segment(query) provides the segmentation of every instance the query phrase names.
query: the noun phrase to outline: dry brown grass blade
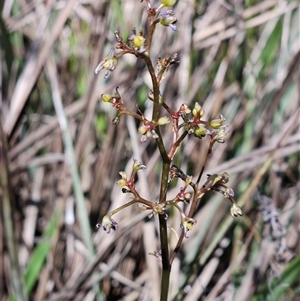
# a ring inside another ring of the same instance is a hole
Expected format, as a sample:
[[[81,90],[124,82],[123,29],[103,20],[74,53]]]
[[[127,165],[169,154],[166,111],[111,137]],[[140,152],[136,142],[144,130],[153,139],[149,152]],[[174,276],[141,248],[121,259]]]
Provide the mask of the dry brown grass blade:
[[[207,48],[219,43],[220,41],[228,39],[238,34],[239,31],[252,28],[264,24],[269,21],[273,19],[277,18],[289,12],[299,8],[299,4],[295,2],[287,4],[289,5],[283,9],[280,7],[275,9],[261,14],[246,21],[243,21],[244,23],[241,28],[235,26],[229,27],[232,25],[240,18],[230,18],[229,20],[221,21],[220,23],[214,24],[213,28],[205,29],[201,28],[199,35],[195,34],[194,43],[195,48],[200,49]],[[251,14],[245,12],[245,17]],[[276,4],[272,2],[270,6]],[[254,10],[254,14],[258,11]],[[261,8],[261,6],[258,7]]]
[[[196,23],[196,27],[199,27],[199,31],[195,33],[194,38],[195,41],[199,41],[203,39],[205,39],[213,35],[223,31],[230,26],[234,25],[236,21],[236,18],[232,17],[228,17],[224,20],[213,23],[215,24],[208,25],[206,28],[201,26],[200,28],[201,22],[198,26]],[[247,9],[243,11],[242,15],[236,17],[240,17],[246,19],[250,18],[271,8],[277,5],[278,2],[273,0],[269,0],[271,1],[265,1]]]
[[[84,114],[79,128],[79,132],[76,145],[76,150],[77,160],[81,160],[80,159],[84,152],[87,144],[91,125],[94,118],[96,104],[98,100],[98,98],[95,92],[97,85],[98,78],[92,75],[90,82],[88,86],[88,90],[86,94],[86,102]],[[95,24],[101,24],[100,30],[97,34],[99,35],[99,39],[95,46],[92,50],[91,59],[91,65],[89,73],[93,75],[95,68],[99,62],[101,57],[103,57],[103,51],[106,37],[105,32],[107,25],[107,20],[109,7],[110,7],[109,3],[102,3],[97,9],[97,14],[98,15],[94,16],[92,26]]]
[[[34,51],[26,63],[26,65],[21,74],[16,85],[11,101],[10,109],[6,119],[4,122],[4,128],[5,132],[9,135],[11,134],[16,123],[32,89],[37,80],[38,77],[51,51],[53,44],[58,37],[61,32],[63,27],[73,8],[75,0],[69,0],[64,8],[59,15],[53,27],[49,36],[44,37],[45,39],[40,51],[36,58],[35,49]],[[36,41],[39,46],[41,41]]]

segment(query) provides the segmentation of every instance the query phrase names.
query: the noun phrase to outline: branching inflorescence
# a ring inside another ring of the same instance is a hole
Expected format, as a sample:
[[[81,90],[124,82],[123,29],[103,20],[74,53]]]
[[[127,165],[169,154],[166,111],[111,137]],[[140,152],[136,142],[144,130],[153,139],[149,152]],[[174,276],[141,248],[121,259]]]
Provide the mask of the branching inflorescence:
[[[154,64],[150,58],[151,44],[155,29],[158,24],[169,27],[174,31],[178,30],[176,24],[177,20],[173,11],[169,9],[176,1],[162,1],[159,7],[152,7],[150,0],[144,0],[147,4],[148,20],[147,38],[141,29],[138,33],[134,27],[126,43],[118,32],[114,32],[117,44],[97,67],[94,73],[98,74],[103,68],[106,72],[105,78],[117,68],[118,61],[124,54],[131,54],[144,61],[152,80],[152,89],[148,94],[148,99],[153,101],[152,119],[147,119],[139,109],[137,113],[126,108],[125,102],[117,88],[113,95],[105,94],[101,95],[102,100],[111,104],[118,111],[113,123],[117,125],[122,115],[128,115],[140,121],[138,130],[141,135],[141,143],[149,138],[155,140],[161,155],[163,166],[159,199],[155,201],[146,200],[140,196],[135,186],[135,176],[138,171],[147,168],[142,163],[134,160],[130,176],[121,170],[120,174],[121,179],[116,183],[122,188],[122,192],[131,194],[131,200],[127,203],[109,213],[103,217],[102,222],[96,226],[103,228],[108,233],[117,229],[118,225],[116,221],[112,219],[113,215],[134,204],[138,204],[141,209],[150,211],[149,216],[157,215],[164,218],[160,220],[161,228],[168,217],[167,209],[172,206],[178,210],[181,220],[182,233],[174,252],[168,260],[171,263],[182,242],[183,237],[188,238],[188,233],[196,222],[193,216],[202,197],[209,191],[219,192],[233,204],[230,211],[233,218],[242,215],[242,211],[236,203],[233,190],[227,186],[229,178],[227,173],[207,175],[207,180],[203,185],[199,185],[204,169],[216,143],[224,143],[229,131],[229,126],[225,124],[225,118],[220,114],[218,118],[208,121],[204,121],[205,112],[197,101],[191,108],[183,102],[176,112],[165,102],[160,92],[160,84],[165,77],[171,65],[179,63],[176,53],[165,57],[159,57]],[[189,135],[193,135],[198,139],[209,138],[209,144],[208,151],[202,168],[196,181],[192,177],[187,175],[179,168],[171,163],[182,142]],[[167,200],[167,186],[175,177],[183,181],[184,185],[173,199]],[[172,142],[170,148],[166,149],[160,133],[160,127],[172,123]],[[180,205],[181,202],[190,204],[188,213],[185,213]],[[166,111],[165,116],[160,115],[161,106]],[[163,255],[163,241],[161,237],[162,251]],[[189,187],[192,192],[188,191]]]

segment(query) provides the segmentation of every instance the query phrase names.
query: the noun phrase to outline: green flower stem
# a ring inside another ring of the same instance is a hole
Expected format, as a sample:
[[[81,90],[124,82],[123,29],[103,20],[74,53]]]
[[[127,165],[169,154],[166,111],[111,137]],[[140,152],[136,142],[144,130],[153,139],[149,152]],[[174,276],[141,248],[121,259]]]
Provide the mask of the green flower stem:
[[[167,222],[164,216],[159,214],[160,234],[161,251],[162,259],[162,267],[161,288],[161,295],[160,300],[163,301],[167,301],[168,299],[169,287],[170,278],[171,266],[169,259],[168,235],[167,230]]]
[[[158,126],[157,128],[156,126],[155,131],[158,136],[158,138],[156,140],[157,145],[160,152],[161,156],[163,160],[163,162],[168,163],[169,168],[171,160],[166,151],[163,141],[161,137],[161,134]],[[169,169],[167,172],[167,178],[168,176]]]
[[[143,204],[151,208],[155,207],[154,206],[154,203],[143,198],[138,194],[138,191],[137,193],[135,189],[133,192],[135,199],[135,201]]]
[[[210,155],[212,153],[212,149],[215,141],[212,139],[211,138],[210,143],[207,153],[206,157],[200,172],[196,182],[196,185],[198,185],[202,176],[207,163]]]
[[[173,143],[168,155],[171,160],[173,159],[178,149],[178,148],[183,140],[184,140],[188,133],[186,130],[176,141],[177,142]]]
[[[120,114],[125,114],[130,116],[138,120],[143,121],[143,120],[142,116],[141,116],[138,114],[134,112],[127,110],[124,106],[124,109],[123,107],[121,111],[120,109]]]
[[[159,103],[159,86],[152,63],[151,59],[148,55],[144,55],[143,58],[146,64],[151,77],[153,88],[153,98],[154,96],[153,105],[153,109],[152,120],[153,122],[157,122],[160,116],[159,113],[160,104]],[[156,140],[163,162],[168,162],[168,165],[170,165],[170,159],[167,154],[160,132],[159,128],[158,126],[155,130],[158,136]],[[167,174],[169,171],[168,169]]]
[[[189,212],[187,216],[190,218],[192,218],[195,212],[199,202],[207,190],[202,188],[199,188],[198,185],[205,168],[206,165],[209,158],[210,153],[211,153],[214,142],[211,140],[209,148],[203,165],[200,173],[197,180],[196,184],[192,183],[189,184],[193,187],[194,193],[193,199],[191,205]],[[171,256],[170,257],[170,263],[171,265],[173,261],[177,255],[181,247],[183,240],[184,236],[184,232],[183,229],[179,238],[176,246]],[[184,139],[183,135],[188,133],[186,131],[179,139]]]
[[[175,113],[167,104],[163,102],[162,105],[166,111],[170,114],[170,116],[174,115]]]
[[[159,84],[158,84],[154,68],[152,64],[152,62],[149,56],[145,54],[143,57],[144,61],[145,61],[146,65],[151,77],[153,88],[153,110],[152,121],[157,122],[159,118],[159,109],[160,105],[159,102]]]
[[[179,205],[178,207],[178,204],[174,202],[173,205],[174,207],[175,205],[175,207],[179,212],[182,218],[185,218],[186,217],[184,213],[180,207]]]
[[[159,19],[157,19],[153,21],[153,18],[152,15],[150,20],[151,24],[149,27],[149,32],[147,40],[147,48],[146,46],[147,51],[146,51],[150,56],[150,53],[152,42],[153,35],[155,31],[156,25],[159,21]]]
[[[171,266],[174,260],[178,254],[182,244],[184,236],[184,232],[182,229],[182,231],[179,238],[175,248],[174,249],[170,257],[170,264]]]
[[[199,201],[204,194],[203,189],[199,189],[197,185],[192,185],[194,192],[193,200],[192,201],[190,210],[188,216],[189,217],[191,218],[194,214],[198,205]],[[170,257],[170,265],[176,257],[181,247],[183,241],[184,235],[184,231],[182,230],[176,246],[171,256]],[[199,199],[199,195],[201,196]]]
[[[163,215],[159,215],[160,233],[160,240],[162,256],[162,263],[163,271],[162,269],[161,288],[161,301],[167,301],[168,297],[169,285],[170,278],[171,266],[169,259],[168,233],[167,232],[167,222]],[[163,164],[161,184],[160,191],[160,197],[159,202],[163,204],[166,200],[168,181],[168,177],[170,166],[170,159],[166,163],[164,160]]]
[[[108,214],[106,215],[109,217],[111,217],[120,211],[138,202],[135,198],[134,200],[130,201],[127,203],[113,210]]]
[[[162,267],[161,290],[161,301],[167,301],[168,297],[171,267],[169,259],[169,252],[168,239],[167,224],[166,220],[163,215],[159,215],[160,233],[160,240],[162,256]],[[145,54],[143,57],[151,77],[153,88],[153,106],[152,121],[157,122],[160,116],[159,111],[160,106],[159,99],[160,94],[159,89],[159,84],[156,77],[155,71],[153,67],[152,62],[150,58],[150,48],[152,41],[153,34],[155,30],[156,23],[152,22],[151,26],[150,24],[147,46],[148,55]],[[158,137],[156,140],[157,145],[161,155],[163,162],[162,175],[161,182],[159,203],[164,203],[166,200],[168,181],[168,177],[170,166],[171,161],[166,151],[159,128],[157,126],[156,131]]]
[[[159,215],[160,233],[160,240],[162,256],[162,267],[161,290],[161,301],[167,301],[168,297],[171,266],[169,259],[169,252],[168,239],[167,224],[166,220],[163,215]],[[163,162],[162,177],[161,182],[159,203],[164,203],[166,200],[168,180],[168,176],[170,167],[171,160],[167,154],[160,132],[159,127],[155,128],[158,136],[156,140],[157,145],[161,155]],[[153,66],[150,57],[146,56],[145,55],[144,59],[151,77],[153,86],[153,94],[154,98],[153,103],[153,108],[152,121],[157,122],[159,118],[159,87]]]

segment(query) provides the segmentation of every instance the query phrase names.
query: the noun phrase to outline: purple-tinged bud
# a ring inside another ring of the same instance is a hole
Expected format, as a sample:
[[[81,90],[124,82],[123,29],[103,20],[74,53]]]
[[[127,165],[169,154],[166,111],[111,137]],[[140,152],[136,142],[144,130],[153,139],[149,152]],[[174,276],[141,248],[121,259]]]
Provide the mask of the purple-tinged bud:
[[[128,39],[135,50],[138,50],[139,53],[142,53],[146,51],[146,49],[144,45],[146,40],[143,35],[142,30],[137,36],[136,31],[136,30],[134,27],[131,32],[131,34],[128,38]]]
[[[117,230],[118,226],[118,223],[110,217],[107,215],[105,215],[102,220],[102,224],[97,224],[96,227],[98,228],[102,227],[104,231],[105,231],[109,234],[111,231],[112,230]]]
[[[111,48],[111,49],[108,56],[103,60],[99,63],[95,70],[95,74],[97,74],[103,69],[107,70],[106,71],[104,78],[107,79],[112,71],[114,71],[118,63],[118,61],[116,57],[114,55],[114,48]]]
[[[114,32],[116,40],[118,43],[119,43],[123,41],[122,37],[119,36],[119,32],[117,31]]]
[[[223,194],[224,194],[225,197],[228,198],[232,197],[233,199],[234,195],[234,190],[232,188],[228,187],[226,187]]]
[[[159,21],[161,25],[169,27],[174,31],[178,30],[175,24],[177,23],[177,19],[174,16],[174,12],[172,10],[168,10],[168,11],[161,13]]]
[[[135,47],[139,49],[142,47],[145,42],[145,38],[141,36],[137,35],[136,34],[133,38],[132,43],[134,46]]]

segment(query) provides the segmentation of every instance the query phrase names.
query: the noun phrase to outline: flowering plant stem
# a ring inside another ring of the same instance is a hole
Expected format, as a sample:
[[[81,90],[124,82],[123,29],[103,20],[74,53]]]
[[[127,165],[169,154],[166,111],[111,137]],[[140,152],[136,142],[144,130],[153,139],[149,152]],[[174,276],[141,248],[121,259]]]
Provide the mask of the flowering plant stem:
[[[95,71],[97,75],[102,69],[106,69],[105,78],[116,69],[120,57],[126,54],[134,55],[139,59],[143,60],[150,75],[152,87],[148,94],[148,98],[152,101],[152,119],[148,120],[138,108],[138,113],[127,109],[124,100],[120,94],[117,87],[114,95],[102,94],[101,98],[105,102],[111,103],[118,112],[113,122],[116,126],[123,114],[134,118],[142,124],[138,130],[142,135],[141,139],[142,143],[148,138],[153,138],[159,151],[162,164],[159,199],[155,201],[142,199],[135,186],[135,177],[137,171],[147,167],[135,159],[130,177],[123,171],[118,172],[123,178],[116,183],[122,188],[122,192],[132,194],[132,200],[105,215],[98,226],[108,233],[118,228],[118,223],[111,216],[136,203],[141,204],[141,209],[153,211],[148,216],[158,215],[160,238],[160,251],[155,253],[162,263],[160,301],[168,301],[171,266],[174,259],[177,255],[184,238],[188,238],[187,232],[191,230],[196,221],[193,217],[201,199],[206,192],[213,190],[224,195],[232,204],[231,213],[233,217],[243,214],[233,198],[234,192],[227,184],[229,177],[227,173],[208,175],[207,180],[203,186],[198,186],[209,158],[216,142],[223,143],[229,131],[228,126],[224,124],[225,118],[221,115],[217,118],[210,121],[203,120],[205,112],[197,101],[191,110],[187,104],[182,103],[179,109],[165,102],[161,94],[160,85],[172,64],[179,63],[176,53],[165,57],[159,57],[156,62],[156,69],[150,55],[152,43],[155,33],[156,25],[160,24],[176,31],[176,19],[172,10],[162,11],[166,7],[174,6],[177,1],[162,1],[161,5],[157,8],[151,6],[150,0],[146,0],[148,8],[148,38],[144,37],[142,29],[138,34],[135,28],[132,29],[131,34],[128,38],[128,43],[125,43],[119,33],[115,32],[117,44],[115,48],[122,51],[117,53],[112,48],[109,54],[97,67]],[[196,182],[194,183],[191,176],[187,175],[176,166],[171,164],[182,142],[191,133],[197,138],[201,139],[207,136],[211,138],[207,154]],[[175,248],[171,254],[168,246],[167,208],[172,206],[180,213],[182,231]],[[179,178],[186,184],[180,188],[175,198],[167,200],[168,185],[175,177]],[[159,127],[168,124],[171,118],[173,140],[167,151]],[[192,201],[187,215],[178,203],[182,202],[188,204]],[[165,110],[169,116],[160,116],[161,109]],[[193,196],[187,189],[189,187],[193,188]]]
[[[161,290],[161,300],[167,300],[169,287],[169,281],[171,269],[171,266],[169,258],[168,236],[167,229],[167,221],[163,215],[159,215],[160,240],[161,247],[162,263],[162,267]],[[161,185],[160,194],[160,203],[165,202],[166,200],[166,196],[168,179],[168,175],[170,166],[170,162],[164,162],[163,165]]]

